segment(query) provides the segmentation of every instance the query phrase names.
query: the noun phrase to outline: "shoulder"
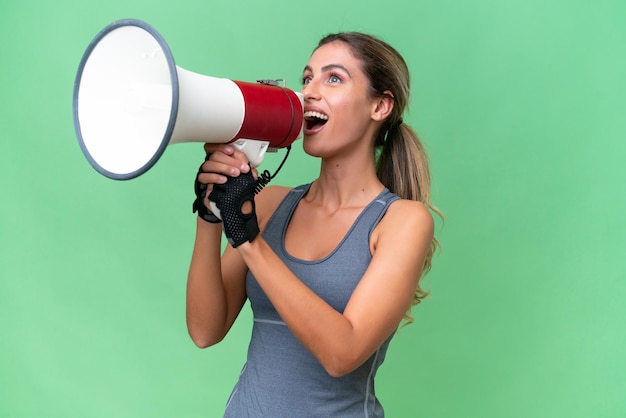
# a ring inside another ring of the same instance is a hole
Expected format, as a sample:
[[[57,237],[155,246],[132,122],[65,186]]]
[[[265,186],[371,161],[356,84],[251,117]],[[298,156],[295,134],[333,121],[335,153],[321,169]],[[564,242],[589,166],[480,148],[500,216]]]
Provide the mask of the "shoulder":
[[[282,186],[268,186],[255,196],[256,213],[260,226],[264,226],[288,193],[293,188]]]
[[[430,241],[434,232],[434,218],[424,204],[418,201],[399,199],[391,204],[381,222],[384,223],[386,228],[395,231],[399,229],[407,229],[415,231],[417,230],[427,235]]]
[[[399,199],[391,203],[383,219],[386,218],[389,220],[399,218],[408,218],[412,220],[422,223],[424,222],[433,224],[433,217],[423,203],[418,201],[403,199]]]
[[[389,208],[373,232],[372,237],[372,244],[384,242],[401,242],[416,246],[420,246],[429,245],[432,240],[434,233],[434,221],[433,217],[427,208],[421,202],[403,199],[399,199],[390,204]]]

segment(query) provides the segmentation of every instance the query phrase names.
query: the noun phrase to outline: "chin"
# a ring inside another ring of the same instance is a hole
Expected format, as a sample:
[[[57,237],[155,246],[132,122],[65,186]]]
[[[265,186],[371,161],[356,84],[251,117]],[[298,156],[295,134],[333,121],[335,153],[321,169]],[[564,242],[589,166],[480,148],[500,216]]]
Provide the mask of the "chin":
[[[306,154],[315,157],[319,157],[321,158],[322,156],[319,149],[313,145],[312,145],[305,139],[303,142],[303,149]]]
[[[316,136],[306,136],[306,134],[303,138],[303,149],[306,154],[315,157],[322,158],[326,156],[328,150],[324,148],[323,142],[320,137]]]

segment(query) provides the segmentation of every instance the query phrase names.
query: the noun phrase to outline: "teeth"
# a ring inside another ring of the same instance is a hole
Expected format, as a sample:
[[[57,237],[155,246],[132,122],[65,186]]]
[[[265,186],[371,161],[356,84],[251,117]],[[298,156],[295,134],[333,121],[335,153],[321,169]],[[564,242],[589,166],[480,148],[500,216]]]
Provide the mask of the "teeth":
[[[313,111],[306,111],[308,112],[304,112],[304,118],[315,118],[323,120],[328,120],[328,116],[323,114],[319,112]]]

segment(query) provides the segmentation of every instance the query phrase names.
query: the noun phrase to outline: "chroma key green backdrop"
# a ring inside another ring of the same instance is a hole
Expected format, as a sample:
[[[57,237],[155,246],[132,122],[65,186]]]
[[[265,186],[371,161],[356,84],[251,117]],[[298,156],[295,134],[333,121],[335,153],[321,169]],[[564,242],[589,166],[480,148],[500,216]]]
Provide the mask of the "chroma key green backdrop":
[[[480,418],[626,417],[626,168],[626,3],[618,0],[438,0],[252,1],[4,0],[0,6],[0,190],[0,417],[219,417],[243,364],[251,325],[249,307],[221,345],[204,350],[196,349],[187,335],[184,317],[185,282],[194,234],[194,217],[190,212],[195,171],[203,156],[200,144],[173,145],[149,173],[127,183],[109,180],[91,168],[80,151],[72,123],[72,96],[75,73],[87,44],[103,27],[120,18],[145,19],[165,37],[179,66],[203,74],[245,81],[283,77],[291,89],[299,90],[301,71],[319,37],[333,31],[354,30],[369,32],[390,41],[404,55],[413,73],[411,109],[404,119],[418,131],[431,155],[434,203],[445,213],[445,223],[438,221],[437,234],[444,246],[425,282],[432,295],[413,312],[416,321],[395,337],[378,378],[377,391],[390,417]],[[305,156],[298,143],[275,182],[293,186],[316,178],[318,162]],[[273,170],[283,155],[268,155],[262,167]]]

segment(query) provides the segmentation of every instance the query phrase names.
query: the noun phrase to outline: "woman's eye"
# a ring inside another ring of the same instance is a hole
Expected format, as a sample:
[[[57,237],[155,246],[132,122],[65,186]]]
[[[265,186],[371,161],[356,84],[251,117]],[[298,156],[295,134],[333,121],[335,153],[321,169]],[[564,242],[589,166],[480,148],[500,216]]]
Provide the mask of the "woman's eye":
[[[331,75],[329,78],[329,82],[334,83],[340,83],[342,79],[335,75]]]
[[[309,76],[304,76],[302,79],[302,84],[305,85],[309,84],[311,80],[311,77]]]

